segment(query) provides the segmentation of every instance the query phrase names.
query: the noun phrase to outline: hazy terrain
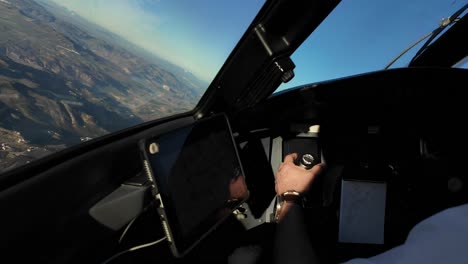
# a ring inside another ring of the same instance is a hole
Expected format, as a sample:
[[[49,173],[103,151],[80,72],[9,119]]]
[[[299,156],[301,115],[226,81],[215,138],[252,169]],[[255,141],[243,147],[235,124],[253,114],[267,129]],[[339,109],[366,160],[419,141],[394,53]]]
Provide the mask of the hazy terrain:
[[[182,69],[137,47],[133,44],[81,18],[58,6],[45,1],[37,2],[30,0],[0,0],[0,173],[4,171],[77,143],[136,124],[192,109],[200,97],[207,85]]]

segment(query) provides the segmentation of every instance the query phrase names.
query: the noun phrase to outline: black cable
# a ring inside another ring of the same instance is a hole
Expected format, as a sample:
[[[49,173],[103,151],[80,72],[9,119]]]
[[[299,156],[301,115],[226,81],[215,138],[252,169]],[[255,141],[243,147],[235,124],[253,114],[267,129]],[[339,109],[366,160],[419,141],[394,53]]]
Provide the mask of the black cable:
[[[410,61],[409,65],[411,65],[416,58],[423,53],[436,37],[448,26],[458,21],[458,16],[462,14],[468,7],[468,4],[467,4],[457,11],[451,16],[447,18],[442,20],[439,27],[423,36],[399,54],[386,65],[383,69],[388,69],[392,65],[401,57],[415,46],[421,42],[425,39],[429,37],[429,38],[423,45],[416,53]]]
[[[101,263],[103,264],[107,264],[126,253],[140,249],[152,246],[157,244],[165,240],[167,238],[166,236],[158,240],[148,243],[133,247],[126,250],[120,252],[112,256],[103,262]]]
[[[139,214],[135,217],[129,222],[124,230],[121,235],[118,241],[119,245],[123,240],[123,239],[130,228],[133,224],[140,214]]]
[[[432,35],[416,53],[413,57],[409,64],[412,64],[416,58],[420,56],[427,48],[438,35],[448,26],[452,24],[457,21],[459,15],[460,16],[468,7],[468,3],[461,8],[449,17],[445,19],[444,19],[440,22],[440,26],[436,29],[434,30]]]
[[[431,31],[425,35],[408,47],[394,58],[394,59],[387,64],[384,69],[387,69],[392,65],[401,57],[415,46],[421,42],[428,37],[434,34],[434,31]]]
[[[123,239],[127,233],[130,228],[137,219],[139,217],[144,213],[152,206],[154,205],[154,201],[150,201],[152,202],[145,207],[144,207],[142,211],[129,222],[124,230],[121,235],[118,241],[119,245],[123,240]]]

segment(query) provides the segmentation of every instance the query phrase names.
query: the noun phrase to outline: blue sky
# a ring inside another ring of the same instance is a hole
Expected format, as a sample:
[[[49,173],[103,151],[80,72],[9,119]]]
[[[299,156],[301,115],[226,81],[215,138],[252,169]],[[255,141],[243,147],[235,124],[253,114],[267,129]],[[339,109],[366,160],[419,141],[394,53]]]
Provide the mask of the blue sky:
[[[277,91],[300,85],[383,69],[389,62],[401,52],[424,35],[435,29],[442,18],[450,16],[468,2],[467,0],[394,0],[390,1],[374,0],[354,0],[350,1],[342,1],[320,26],[303,44],[293,55],[292,60],[296,63],[295,78],[288,83],[281,86]],[[422,43],[410,51],[391,67],[401,67],[406,65],[421,45]]]
[[[134,42],[148,50],[190,71],[205,81],[211,81],[264,2],[264,0],[179,0],[53,0],[88,19]],[[394,57],[412,43],[436,27],[441,19],[448,16],[465,4],[467,0],[350,0],[342,1],[334,11],[297,51],[292,57],[296,65],[296,78],[279,88],[283,89],[304,84],[381,69]],[[416,49],[399,61],[395,66],[404,66]]]
[[[265,0],[242,0],[236,1],[214,0],[52,0],[58,4],[63,6],[85,18],[135,43],[169,61],[190,71],[203,80],[210,82],[214,77],[263,4]]]

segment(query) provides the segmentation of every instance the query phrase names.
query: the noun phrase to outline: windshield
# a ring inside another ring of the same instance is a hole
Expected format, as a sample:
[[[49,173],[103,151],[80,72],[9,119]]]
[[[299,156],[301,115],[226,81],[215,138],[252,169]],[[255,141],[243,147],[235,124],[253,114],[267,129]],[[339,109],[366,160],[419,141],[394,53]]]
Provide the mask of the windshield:
[[[342,1],[335,9],[296,51],[291,58],[296,65],[294,78],[289,82],[281,85],[276,92],[301,85],[374,71],[381,70],[396,56],[420,38],[437,28],[441,20],[450,16],[466,4],[467,0],[415,0],[409,1],[405,0],[387,1],[361,0]],[[405,67],[425,41],[422,41],[393,64],[391,68]]]
[[[138,0],[0,0],[0,173],[52,153],[94,138],[147,121],[192,110],[264,2],[260,0],[252,0],[246,5],[244,1]]]

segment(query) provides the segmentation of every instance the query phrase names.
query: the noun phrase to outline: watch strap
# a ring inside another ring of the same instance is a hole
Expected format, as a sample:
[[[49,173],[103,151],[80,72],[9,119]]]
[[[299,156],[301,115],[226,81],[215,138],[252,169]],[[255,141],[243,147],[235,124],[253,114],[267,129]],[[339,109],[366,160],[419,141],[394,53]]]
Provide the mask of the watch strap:
[[[292,203],[299,205],[303,208],[303,198],[302,194],[296,191],[287,191],[277,196],[277,203],[275,213],[275,222],[279,222],[284,207],[285,202]]]
[[[281,197],[282,201],[289,202],[293,202],[298,204],[302,206],[303,204],[303,198],[302,194],[296,191],[287,191],[283,193],[279,196]]]

